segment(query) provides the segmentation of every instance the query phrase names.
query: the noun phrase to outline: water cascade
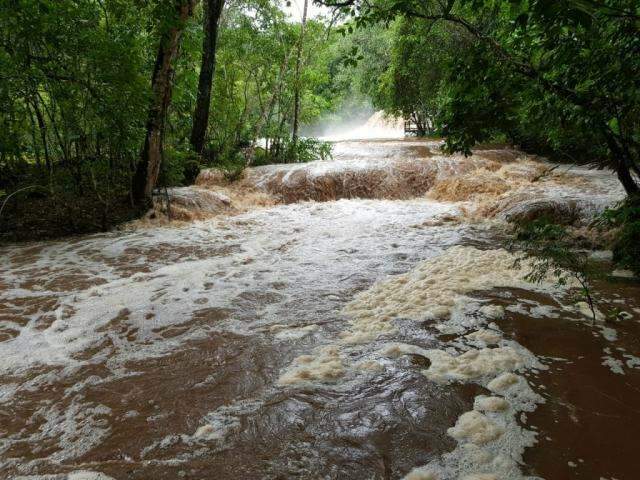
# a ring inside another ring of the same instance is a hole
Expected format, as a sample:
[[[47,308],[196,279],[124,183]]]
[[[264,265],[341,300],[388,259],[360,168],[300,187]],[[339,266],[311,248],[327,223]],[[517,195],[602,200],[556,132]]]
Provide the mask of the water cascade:
[[[7,478],[99,480],[201,478],[240,479],[397,479],[420,480],[558,478],[634,478],[635,464],[633,435],[637,432],[640,372],[640,287],[631,281],[613,289],[604,285],[596,292],[603,308],[615,306],[627,320],[592,323],[570,295],[573,284],[558,286],[551,278],[534,285],[525,280],[525,270],[512,269],[516,255],[503,249],[501,238],[507,223],[549,214],[578,228],[624,195],[612,173],[558,166],[509,148],[478,148],[471,157],[442,155],[439,142],[400,138],[400,123],[374,117],[363,127],[334,140],[334,160],[251,168],[238,183],[230,184],[216,171],[203,171],[195,186],[168,191],[174,220],[160,224],[150,219],[110,233],[0,248],[0,403],[1,409],[0,475]]]

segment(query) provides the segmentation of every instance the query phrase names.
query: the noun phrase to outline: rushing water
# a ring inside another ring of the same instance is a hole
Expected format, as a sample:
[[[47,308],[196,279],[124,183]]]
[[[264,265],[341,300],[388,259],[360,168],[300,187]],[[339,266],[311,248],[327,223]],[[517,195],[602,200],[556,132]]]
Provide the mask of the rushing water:
[[[600,284],[596,292],[603,312],[615,307],[625,312],[621,320],[594,325],[568,298],[568,292],[549,283],[530,285],[511,267],[513,258],[501,248],[502,219],[547,209],[581,219],[621,197],[619,188],[610,174],[577,169],[568,174],[538,177],[547,166],[505,149],[484,150],[469,158],[441,156],[435,142],[393,140],[339,141],[333,162],[255,168],[246,181],[284,203],[194,222],[1,248],[0,290],[0,476],[12,478],[127,479],[398,479],[408,474],[410,479],[600,478],[635,479],[638,473],[634,437],[640,426],[640,288],[633,279]]]

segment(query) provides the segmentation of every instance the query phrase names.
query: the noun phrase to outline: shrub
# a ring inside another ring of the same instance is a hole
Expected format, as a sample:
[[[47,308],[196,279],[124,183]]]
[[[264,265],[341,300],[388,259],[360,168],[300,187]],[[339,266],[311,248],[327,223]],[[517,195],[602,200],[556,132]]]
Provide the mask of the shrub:
[[[515,241],[511,246],[516,246],[525,252],[516,262],[516,266],[520,266],[524,259],[531,261],[531,270],[526,276],[527,280],[535,283],[539,283],[549,276],[554,276],[558,285],[567,285],[572,280],[576,280],[581,287],[580,294],[587,303],[592,313],[594,324],[596,320],[596,313],[595,302],[591,294],[591,283],[602,274],[600,269],[587,252],[575,249],[575,244],[569,232],[563,226],[553,223],[547,217],[543,217],[522,225],[517,230]]]
[[[633,271],[636,275],[640,275],[640,196],[630,197],[613,209],[608,209],[603,213],[602,218],[605,225],[610,227],[619,229],[612,247],[614,262],[619,266]]]

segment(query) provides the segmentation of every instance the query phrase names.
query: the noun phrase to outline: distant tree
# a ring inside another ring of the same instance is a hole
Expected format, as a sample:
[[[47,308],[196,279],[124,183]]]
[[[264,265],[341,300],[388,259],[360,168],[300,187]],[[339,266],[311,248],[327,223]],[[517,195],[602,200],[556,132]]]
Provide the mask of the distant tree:
[[[298,139],[299,131],[301,100],[300,69],[301,71],[303,58],[302,58],[305,35],[308,7],[308,0],[304,0],[303,9],[300,28],[299,39],[297,43],[296,59],[294,79],[294,106],[293,119],[292,136],[293,144],[295,145]]]

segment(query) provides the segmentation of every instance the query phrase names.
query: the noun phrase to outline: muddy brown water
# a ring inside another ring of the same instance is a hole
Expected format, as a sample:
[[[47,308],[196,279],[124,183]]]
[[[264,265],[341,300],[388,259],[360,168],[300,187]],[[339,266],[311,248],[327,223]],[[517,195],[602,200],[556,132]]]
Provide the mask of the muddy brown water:
[[[486,389],[472,382],[434,383],[421,374],[430,362],[420,355],[382,361],[384,368],[373,372],[349,372],[343,380],[282,386],[277,380],[296,357],[335,342],[345,328],[344,305],[376,281],[411,270],[416,264],[458,244],[497,248],[499,234],[483,224],[436,221],[444,215],[460,215],[459,206],[420,198],[411,200],[353,199],[322,203],[308,202],[277,206],[174,228],[165,227],[81,237],[72,240],[0,247],[0,478],[98,471],[115,479],[400,479],[415,467],[437,460],[457,444],[446,432]],[[550,479],[575,478],[639,478],[636,434],[640,425],[640,341],[640,285],[633,281],[599,284],[597,291],[605,310],[616,306],[630,315],[607,326],[615,331],[615,337],[559,304],[556,297],[519,289],[484,292],[474,295],[507,308],[506,316],[498,322],[504,334],[540,357],[550,369],[526,373],[533,388],[547,400],[521,422],[538,432],[538,444],[524,453],[522,472]],[[362,346],[343,347],[342,356],[357,361],[379,360],[376,354],[390,342],[405,342],[427,348],[447,348],[456,338],[443,337],[428,322],[400,324],[397,331]],[[344,142],[339,161],[411,157],[429,161],[435,151],[431,142],[371,141]],[[621,362],[622,373],[614,373],[603,361],[605,356]],[[554,308],[558,318],[535,314],[540,305]],[[514,161],[513,153],[490,150],[491,157]],[[210,425],[209,436],[195,435],[201,427]]]
[[[533,320],[525,315],[515,313],[505,318],[499,325],[514,339],[537,355],[545,358],[550,369],[531,376],[531,381],[537,386],[537,390],[547,401],[528,417],[527,422],[536,427],[540,433],[540,445],[525,454],[524,459],[531,471],[545,478],[607,478],[632,479],[640,476],[640,460],[638,456],[638,441],[634,439],[634,433],[640,429],[640,369],[624,369],[624,374],[614,373],[602,361],[608,353],[624,362],[629,354],[640,352],[640,324],[638,314],[631,318],[610,320],[605,324],[616,331],[616,340],[608,341],[589,324],[569,315],[558,318],[540,318]],[[621,305],[620,300],[631,309],[640,307],[640,283],[619,281],[597,284],[601,308],[610,310]],[[515,292],[522,298],[525,292]],[[545,299],[537,298],[543,303]]]

